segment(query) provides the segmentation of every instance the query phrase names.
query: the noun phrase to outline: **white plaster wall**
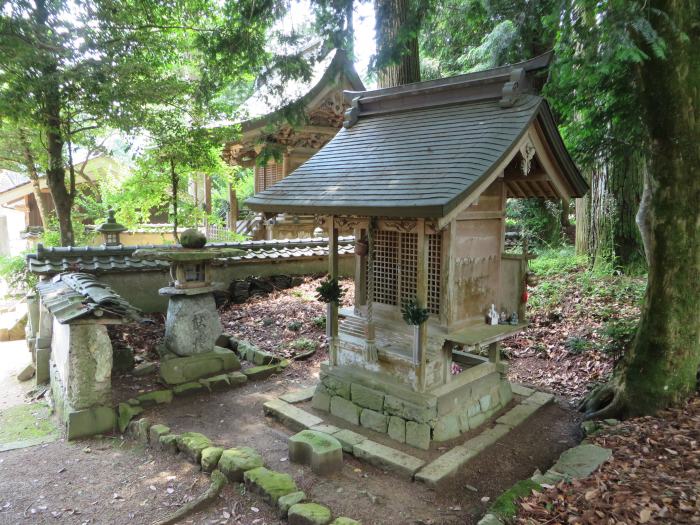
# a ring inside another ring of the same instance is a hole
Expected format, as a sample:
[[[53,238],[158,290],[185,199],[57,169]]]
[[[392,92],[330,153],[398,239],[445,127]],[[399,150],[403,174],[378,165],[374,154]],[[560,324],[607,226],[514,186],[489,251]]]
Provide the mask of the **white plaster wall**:
[[[16,256],[27,250],[29,246],[26,240],[21,238],[21,232],[25,230],[25,216],[24,212],[2,207],[0,207],[0,216],[5,217],[7,222],[6,225],[6,230],[0,226],[0,237],[6,234],[8,249],[8,253],[1,252],[0,255],[9,255]],[[2,245],[0,240],[0,250]]]
[[[64,386],[68,385],[70,342],[70,325],[61,324],[54,319],[53,324],[53,334],[51,344],[51,360],[54,364],[60,379]]]

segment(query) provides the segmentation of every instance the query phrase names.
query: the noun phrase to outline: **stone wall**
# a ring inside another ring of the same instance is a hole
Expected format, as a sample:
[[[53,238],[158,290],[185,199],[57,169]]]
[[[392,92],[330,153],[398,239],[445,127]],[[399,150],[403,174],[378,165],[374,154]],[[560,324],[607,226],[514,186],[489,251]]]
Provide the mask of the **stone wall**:
[[[481,425],[511,401],[512,395],[510,384],[501,378],[501,373],[494,372],[438,396],[427,394],[413,393],[409,396],[397,391],[392,394],[390,387],[388,392],[340,377],[327,370],[321,372],[321,379],[313,398],[313,407],[328,412],[352,424],[362,426],[381,433],[387,433],[391,439],[422,449],[428,449],[432,441],[447,441]]]

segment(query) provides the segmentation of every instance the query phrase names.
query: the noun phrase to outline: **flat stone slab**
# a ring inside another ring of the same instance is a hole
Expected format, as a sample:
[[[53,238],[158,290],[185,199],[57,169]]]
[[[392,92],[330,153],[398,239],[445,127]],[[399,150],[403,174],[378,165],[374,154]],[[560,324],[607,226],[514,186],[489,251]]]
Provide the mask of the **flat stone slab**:
[[[389,470],[406,477],[412,479],[414,474],[426,463],[422,460],[399,451],[367,439],[353,447],[353,453],[357,458],[362,459],[373,465]]]
[[[263,459],[257,451],[249,447],[241,447],[224,450],[218,461],[218,469],[231,481],[240,482],[244,480],[244,474],[246,471],[261,467],[264,465]]]
[[[416,480],[423,482],[434,488],[444,481],[454,476],[461,467],[510,431],[510,427],[498,424],[491,428],[486,430],[477,436],[469,440],[462,445],[457,446],[436,459],[417,472],[415,476]]]
[[[299,390],[286,393],[280,397],[281,400],[291,404],[298,403],[310,400],[313,396],[316,388],[316,386],[313,386]]]
[[[299,408],[278,399],[273,399],[263,404],[264,412],[275,417],[292,430],[300,431],[323,423],[322,419]]]
[[[198,354],[186,357],[171,357],[161,360],[160,367],[160,376],[168,385],[174,385],[196,381],[200,378],[231,371],[239,370],[241,367],[239,359],[233,351],[215,346],[213,351]]]
[[[242,373],[250,380],[259,380],[264,379],[274,374],[279,372],[280,370],[278,365],[262,365],[242,370]]]
[[[276,506],[280,497],[299,491],[292,477],[287,474],[269,470],[264,467],[259,467],[254,469],[246,471],[244,475],[245,484],[248,489],[262,496],[265,501]]]
[[[350,518],[344,517],[339,517],[332,521],[330,525],[361,525],[361,523],[360,522]]]
[[[306,498],[306,494],[302,491],[297,491],[284,496],[280,497],[277,504],[278,506],[278,513],[279,517],[283,519],[287,517],[289,509],[294,505],[303,502]]]
[[[353,453],[354,446],[363,442],[368,439],[360,434],[347,429],[343,429],[338,432],[334,433],[333,436],[335,438],[340,442],[344,452]]]
[[[145,393],[138,395],[136,399],[141,404],[145,406],[149,406],[157,404],[168,404],[172,402],[173,398],[173,391],[168,389],[169,390],[158,390]]]
[[[311,466],[312,471],[318,474],[323,475],[330,474],[342,470],[343,462],[341,443],[331,435],[316,431],[310,430],[304,430],[288,438],[289,454],[290,461]]]
[[[591,444],[582,444],[562,453],[558,460],[547,473],[552,472],[560,474],[564,477],[574,478],[574,479],[587,477],[612,456],[612,451],[608,449]]]
[[[288,521],[289,525],[328,525],[332,518],[331,510],[322,505],[314,503],[299,503],[292,506],[288,512]]]
[[[511,383],[511,387],[513,394],[521,396],[527,397],[535,393],[535,390],[516,383]]]
[[[511,427],[509,428],[514,428],[522,423],[539,409],[541,405],[534,403],[521,403],[510,410],[496,420],[496,422]]]
[[[341,428],[328,424],[321,424],[310,428],[310,429],[315,431],[320,432],[327,434],[332,435],[342,430]]]
[[[553,394],[542,392],[536,392],[522,401],[525,403],[530,403],[538,405],[543,406],[553,401],[554,397]]]

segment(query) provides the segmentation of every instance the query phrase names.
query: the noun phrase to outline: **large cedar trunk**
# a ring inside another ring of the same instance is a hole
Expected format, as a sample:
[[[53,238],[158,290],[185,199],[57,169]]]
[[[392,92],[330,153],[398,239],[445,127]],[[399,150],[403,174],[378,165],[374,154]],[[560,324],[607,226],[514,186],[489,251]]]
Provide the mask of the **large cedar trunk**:
[[[379,88],[392,87],[420,81],[419,47],[418,40],[419,16],[412,8],[410,0],[375,0],[376,34],[378,63],[377,82]]]
[[[667,44],[666,59],[650,58],[642,67],[642,89],[641,106],[646,118],[651,144],[645,197],[637,220],[642,227],[649,267],[647,290],[637,334],[622,363],[611,389],[602,389],[588,399],[589,417],[607,417],[615,413],[626,415],[648,414],[683,401],[695,391],[700,354],[700,217],[697,206],[700,201],[700,147],[700,55],[700,13],[694,0],[651,0],[648,11],[654,25]],[[608,406],[596,412],[590,412],[605,400]]]

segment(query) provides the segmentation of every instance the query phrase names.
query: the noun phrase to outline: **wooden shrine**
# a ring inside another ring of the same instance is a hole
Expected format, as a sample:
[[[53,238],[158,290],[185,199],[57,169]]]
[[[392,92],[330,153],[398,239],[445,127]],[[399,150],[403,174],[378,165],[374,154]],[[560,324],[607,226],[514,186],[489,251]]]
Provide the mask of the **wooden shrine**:
[[[353,228],[357,240],[354,308],[339,311],[339,325],[331,319],[330,355],[314,400],[316,406],[352,421],[353,405],[373,423],[384,417],[404,429],[405,442],[425,449],[431,441],[445,441],[479,425],[510,402],[512,394],[499,358],[498,342],[522,329],[526,324],[523,300],[528,254],[504,254],[506,199],[529,197],[566,200],[584,195],[588,188],[564,147],[548,104],[538,93],[538,75],[548,67],[551,53],[523,63],[460,76],[374,91],[345,93],[351,103],[342,132],[290,176],[247,201],[252,209],[263,211],[322,215],[331,240],[330,275],[337,276],[336,241],[339,229]],[[404,323],[401,307],[411,300],[429,312],[428,320],[415,327]],[[486,325],[485,318],[491,306],[519,318],[515,324]],[[489,348],[488,359],[471,352],[478,347]]]

